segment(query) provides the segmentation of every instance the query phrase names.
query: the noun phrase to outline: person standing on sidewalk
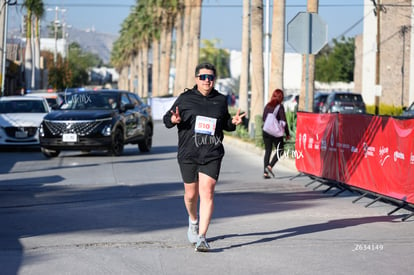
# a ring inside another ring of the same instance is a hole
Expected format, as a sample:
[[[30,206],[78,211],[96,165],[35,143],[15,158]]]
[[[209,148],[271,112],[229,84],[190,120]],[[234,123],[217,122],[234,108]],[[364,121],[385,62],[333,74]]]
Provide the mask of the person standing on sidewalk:
[[[263,140],[265,148],[264,159],[264,171],[263,178],[268,179],[275,176],[272,169],[279,160],[283,155],[284,151],[284,137],[275,137],[269,134],[264,131],[262,131]],[[280,89],[275,89],[270,100],[266,105],[263,112],[263,122],[269,113],[273,113],[278,105],[280,106],[277,112],[276,117],[279,121],[285,121],[285,135],[287,140],[290,140],[289,129],[287,122],[285,111],[282,103],[284,96],[284,92]],[[272,158],[271,157],[273,149],[274,145],[276,150]]]
[[[228,105],[226,97],[218,92],[214,87],[216,72],[214,65],[207,63],[200,63],[195,70],[195,86],[191,89],[186,89],[176,100],[169,111],[163,116],[163,122],[168,129],[177,126],[178,132],[178,150],[177,157],[182,178],[184,182],[184,200],[189,219],[189,226],[187,234],[188,240],[195,245],[196,251],[204,252],[210,249],[206,238],[206,234],[211,220],[214,206],[214,188],[219,176],[224,150],[222,143],[224,135],[222,130],[234,131],[237,125],[241,124],[244,114],[240,115],[240,109],[232,118],[228,111]]]

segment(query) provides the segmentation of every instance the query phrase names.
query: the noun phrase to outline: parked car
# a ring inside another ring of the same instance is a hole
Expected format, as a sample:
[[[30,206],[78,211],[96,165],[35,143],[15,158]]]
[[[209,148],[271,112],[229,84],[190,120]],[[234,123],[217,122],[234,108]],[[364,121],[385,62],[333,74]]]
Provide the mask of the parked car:
[[[283,104],[286,111],[295,112],[297,111],[299,102],[299,95],[297,94],[290,94],[285,96],[283,101],[282,104]]]
[[[318,93],[315,93],[313,101],[313,112],[316,113],[321,113],[326,102],[327,96],[328,98],[328,93],[316,92]]]
[[[43,119],[50,111],[47,101],[42,97],[16,96],[4,96],[0,98],[0,146],[30,146],[39,147],[39,128]]]
[[[414,116],[414,102],[407,108],[405,108],[401,116],[404,117],[409,118],[413,118]]]
[[[34,91],[27,91],[29,92],[25,95],[28,96],[37,97],[41,97],[45,98],[49,106],[49,107],[53,109],[58,107],[60,103],[61,103],[57,93],[53,91],[40,90],[36,90]]]
[[[69,93],[64,97],[65,102],[61,105],[59,109],[48,114],[44,119],[41,125],[40,134],[40,143],[43,154],[47,157],[57,157],[62,150],[79,150],[83,151],[100,150],[108,150],[110,154],[117,156],[122,155],[125,144],[138,144],[138,147],[141,152],[149,152],[152,146],[153,124],[150,107],[144,103],[139,96],[131,92],[115,90],[102,90],[98,91],[86,90],[87,91]]]
[[[366,111],[366,107],[361,94],[345,92],[331,92],[328,96],[325,104],[323,108],[323,112],[328,113],[359,113],[364,114]]]

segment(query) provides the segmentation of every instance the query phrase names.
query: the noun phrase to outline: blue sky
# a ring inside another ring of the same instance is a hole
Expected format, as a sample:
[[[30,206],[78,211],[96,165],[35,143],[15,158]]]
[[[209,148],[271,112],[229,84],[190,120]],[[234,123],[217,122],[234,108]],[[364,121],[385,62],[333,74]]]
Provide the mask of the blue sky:
[[[134,0],[44,0],[46,8],[51,8],[51,11],[46,11],[44,19],[45,24],[53,20],[55,16],[55,7],[66,10],[58,13],[62,16],[66,23],[78,29],[89,29],[93,27],[98,32],[117,34],[123,21],[129,13],[132,7],[137,2]],[[243,0],[203,0],[203,5],[201,39],[218,39],[220,42],[218,46],[235,50],[239,50],[241,45],[242,5]],[[329,41],[342,35],[349,37],[353,37],[358,34],[362,34],[363,0],[319,0],[319,14],[328,26],[328,39]],[[306,0],[287,0],[286,9],[286,25],[297,13],[306,11]],[[22,12],[20,7],[11,7],[9,14],[9,24],[19,24]],[[269,9],[271,15],[273,1],[269,0],[270,5]],[[291,50],[288,44],[286,50]],[[264,0],[265,6],[266,9],[266,0]]]

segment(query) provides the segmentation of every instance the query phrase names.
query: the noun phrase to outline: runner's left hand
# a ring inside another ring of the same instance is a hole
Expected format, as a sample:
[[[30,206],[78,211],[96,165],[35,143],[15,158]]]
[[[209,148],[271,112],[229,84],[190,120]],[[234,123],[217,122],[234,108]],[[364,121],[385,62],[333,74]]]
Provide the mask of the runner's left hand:
[[[245,113],[244,113],[240,115],[240,108],[239,108],[235,116],[232,117],[232,122],[234,125],[238,125],[242,123],[242,118],[247,114]]]

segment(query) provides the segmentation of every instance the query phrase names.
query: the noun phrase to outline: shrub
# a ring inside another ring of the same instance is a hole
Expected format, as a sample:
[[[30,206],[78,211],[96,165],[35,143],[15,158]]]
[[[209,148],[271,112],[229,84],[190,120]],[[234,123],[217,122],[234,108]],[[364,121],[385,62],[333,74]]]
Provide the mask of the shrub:
[[[379,109],[379,115],[398,116],[399,116],[402,114],[403,110],[403,108],[398,106],[382,104],[380,104]],[[375,115],[375,105],[366,105],[366,110],[367,114],[370,114]]]
[[[286,117],[289,128],[289,132],[291,137],[289,141],[288,139],[285,144],[285,150],[287,150],[294,151],[295,149],[296,129],[297,117],[297,113],[295,112],[291,112],[287,111],[286,113]]]

